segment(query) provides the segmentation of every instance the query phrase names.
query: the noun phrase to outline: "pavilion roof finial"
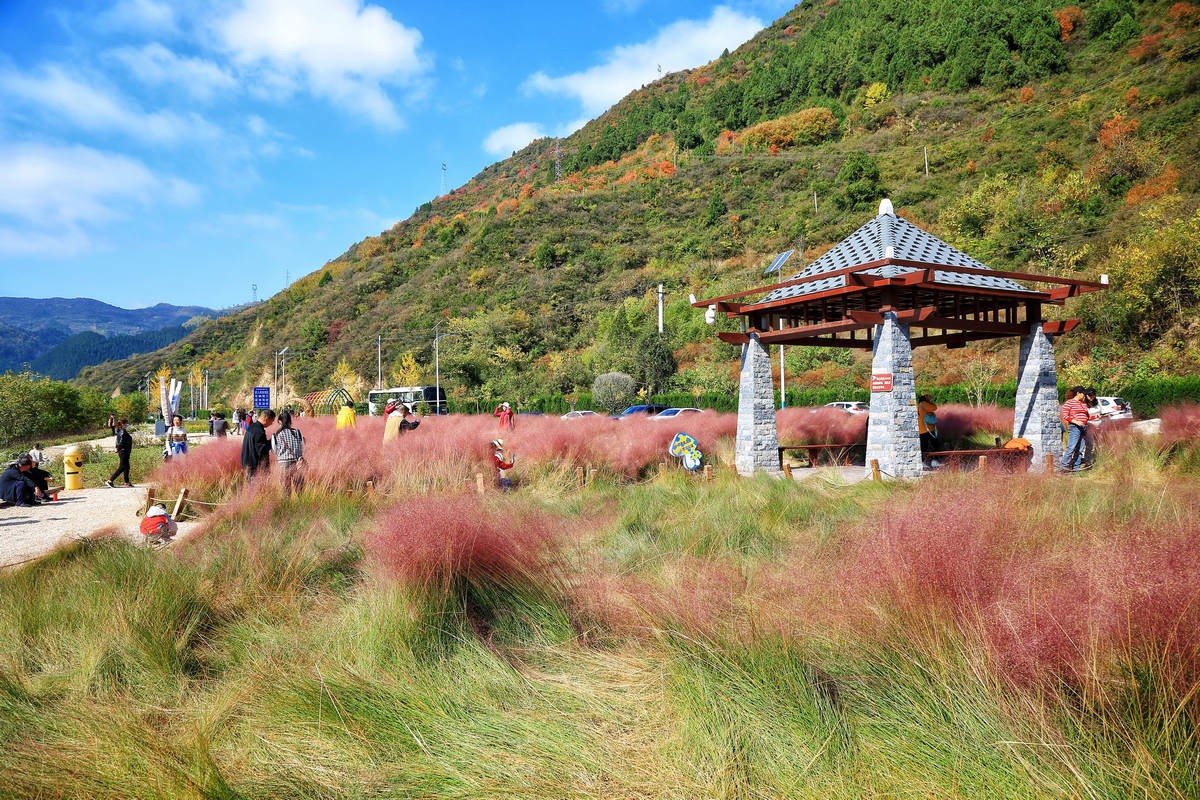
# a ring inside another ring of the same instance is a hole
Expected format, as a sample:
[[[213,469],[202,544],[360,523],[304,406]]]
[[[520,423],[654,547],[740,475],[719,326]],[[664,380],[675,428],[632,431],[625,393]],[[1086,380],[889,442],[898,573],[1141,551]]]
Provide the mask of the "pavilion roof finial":
[[[880,203],[878,214],[877,216],[882,216],[887,215],[896,216],[891,201],[887,198],[883,198]]]

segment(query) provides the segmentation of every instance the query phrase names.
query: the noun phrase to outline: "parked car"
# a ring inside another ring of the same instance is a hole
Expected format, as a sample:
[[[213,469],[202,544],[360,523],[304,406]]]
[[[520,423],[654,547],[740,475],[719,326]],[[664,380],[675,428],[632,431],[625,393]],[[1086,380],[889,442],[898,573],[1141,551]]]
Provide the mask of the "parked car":
[[[868,413],[870,409],[868,403],[861,401],[834,401],[836,402],[827,403],[825,407],[839,408],[850,413]]]
[[[572,410],[560,416],[561,419],[580,419],[588,417],[596,417],[600,416],[597,412],[590,410]]]
[[[638,415],[653,416],[666,410],[667,406],[652,404],[640,404],[629,406],[617,415],[616,419],[625,419],[629,417]]]
[[[700,412],[701,409],[689,407],[674,407],[667,408],[653,417],[656,420],[668,420],[683,416]]]
[[[1099,409],[1103,419],[1132,419],[1133,415],[1131,403],[1120,397],[1112,396],[1098,396]]]

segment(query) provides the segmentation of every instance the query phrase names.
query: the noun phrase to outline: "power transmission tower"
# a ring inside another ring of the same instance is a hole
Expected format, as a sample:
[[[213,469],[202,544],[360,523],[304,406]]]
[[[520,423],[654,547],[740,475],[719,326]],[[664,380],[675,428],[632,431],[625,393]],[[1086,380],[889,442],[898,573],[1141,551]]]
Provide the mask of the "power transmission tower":
[[[252,304],[257,304],[257,284],[252,284]]]
[[[441,164],[441,187],[440,196],[445,196],[446,192],[446,174],[447,166],[444,160]]]
[[[555,181],[557,182],[561,181],[562,173],[562,167],[560,143],[557,139],[555,145]]]

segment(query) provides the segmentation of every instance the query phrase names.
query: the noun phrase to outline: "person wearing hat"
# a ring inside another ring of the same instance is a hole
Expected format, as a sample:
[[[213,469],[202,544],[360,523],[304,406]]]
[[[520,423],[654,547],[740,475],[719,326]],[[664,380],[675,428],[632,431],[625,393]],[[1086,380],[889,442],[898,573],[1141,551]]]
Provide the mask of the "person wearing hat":
[[[1060,471],[1079,471],[1082,467],[1084,448],[1084,441],[1089,415],[1085,399],[1085,389],[1082,385],[1070,388],[1067,399],[1060,408],[1060,420],[1067,433],[1067,442],[1059,467]]]
[[[502,402],[495,410],[493,415],[499,418],[499,429],[503,431],[504,429],[512,430],[515,426],[515,415],[508,402]]]
[[[507,477],[507,471],[513,468],[515,461],[515,454],[505,452],[503,439],[498,438],[491,441],[494,465],[498,472],[496,486],[504,491],[512,488],[512,480]]]

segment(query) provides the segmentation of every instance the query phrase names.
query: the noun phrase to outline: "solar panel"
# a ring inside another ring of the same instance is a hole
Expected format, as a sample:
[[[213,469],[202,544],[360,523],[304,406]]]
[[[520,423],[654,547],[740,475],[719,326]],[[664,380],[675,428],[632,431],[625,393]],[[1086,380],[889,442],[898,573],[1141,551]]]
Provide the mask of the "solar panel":
[[[785,262],[795,253],[794,249],[783,252],[778,255],[763,274],[767,275],[780,270]]]

